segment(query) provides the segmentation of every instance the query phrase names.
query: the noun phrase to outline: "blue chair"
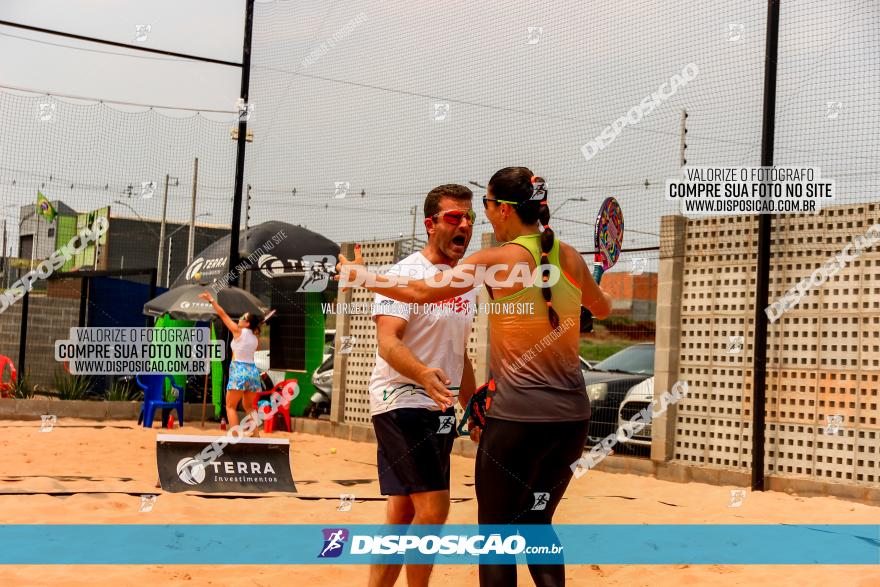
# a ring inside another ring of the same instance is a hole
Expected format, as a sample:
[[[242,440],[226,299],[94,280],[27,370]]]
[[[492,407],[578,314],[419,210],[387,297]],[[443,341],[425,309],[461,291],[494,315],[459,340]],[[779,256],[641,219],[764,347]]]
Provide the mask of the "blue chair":
[[[184,390],[178,386],[171,375],[165,374],[142,374],[135,377],[137,385],[144,390],[144,403],[138,421],[139,425],[142,421],[144,426],[152,429],[155,409],[163,408],[163,418],[167,411],[174,409],[177,411],[179,425],[183,426],[183,412]],[[177,399],[173,402],[164,402],[164,391],[166,378],[170,382],[171,386],[177,390]],[[162,426],[167,425],[163,420]]]

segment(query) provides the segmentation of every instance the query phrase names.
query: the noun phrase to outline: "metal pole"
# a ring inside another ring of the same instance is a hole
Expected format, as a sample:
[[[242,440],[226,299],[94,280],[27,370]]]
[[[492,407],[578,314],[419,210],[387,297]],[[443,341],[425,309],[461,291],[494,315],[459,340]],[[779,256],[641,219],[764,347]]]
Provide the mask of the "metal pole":
[[[35,217],[36,226],[33,234],[32,243],[32,250],[30,266],[30,270],[32,271],[34,266],[36,251],[38,244],[38,240],[40,225],[39,217]]]
[[[752,422],[752,469],[751,481],[753,490],[764,491],[765,415],[766,389],[767,335],[768,322],[765,310],[768,300],[770,252],[772,216],[768,214],[760,214],[758,222],[758,241],[755,301],[755,333],[754,342]],[[778,36],[780,0],[768,0],[767,35],[765,64],[761,159],[761,166],[773,166],[774,148]]]
[[[228,267],[230,271],[238,265],[239,257],[239,237],[241,218],[242,195],[244,180],[245,150],[247,135],[247,125],[246,116],[239,115],[235,183],[233,199],[232,221],[231,225],[229,263]],[[243,44],[241,84],[240,96],[247,109],[249,94],[249,83],[254,4],[254,0],[246,0],[246,11]],[[230,286],[238,286],[238,277],[237,273],[231,273]]]
[[[26,345],[28,324],[29,302],[30,290],[25,292],[22,301],[22,305],[20,321],[20,337],[19,344],[18,367],[19,377],[23,377],[26,373]]]
[[[244,230],[245,238],[244,249],[249,256],[251,252],[249,248],[249,232],[251,201],[251,191],[252,187],[251,184],[247,184],[247,189],[245,207],[245,232]],[[247,291],[251,291],[252,277],[252,271],[246,271],[245,273],[243,287]]]
[[[413,254],[415,251],[415,236],[416,224],[418,209],[418,205],[414,205],[411,211],[413,216],[412,232],[411,241],[410,254]]]
[[[0,257],[0,263],[2,263],[3,281],[5,284],[8,270],[7,263],[7,224],[4,218],[3,231],[3,243],[2,245],[3,249],[2,253],[2,257]]]
[[[680,148],[679,152],[680,158],[680,166],[683,167],[687,164],[685,152],[687,147],[686,142],[687,124],[686,122],[688,115],[685,109],[682,108],[680,120]]]
[[[165,287],[169,287],[170,283],[171,259],[172,250],[173,246],[173,239],[169,238],[168,247],[168,254],[166,266],[166,272]]]
[[[92,246],[94,250],[93,261],[93,270],[97,271],[98,263],[98,259],[100,244],[96,239]],[[93,222],[91,226],[87,227],[91,230],[94,230],[95,226],[95,222]],[[57,230],[56,233],[57,236]]]
[[[686,147],[687,149],[686,141],[687,125],[686,121],[688,116],[686,110],[682,108],[680,119],[680,144],[679,149],[680,167],[684,167],[687,163],[686,156]],[[679,206],[676,214],[680,216],[684,214]]]
[[[157,273],[156,269],[150,269],[149,274],[149,300],[156,298],[157,280]],[[146,326],[149,327],[154,326],[155,322],[155,318],[148,316],[146,318]]]
[[[249,252],[248,245],[248,240],[249,238],[248,231],[250,220],[250,215],[251,193],[252,186],[248,183],[247,188],[245,213],[245,244],[244,249]]]
[[[78,327],[82,328],[86,327],[87,307],[91,278],[89,277],[85,277],[80,280],[81,293],[78,320]]]
[[[166,223],[167,211],[168,191],[170,175],[166,174],[165,183],[162,218],[160,227],[158,256],[157,263],[157,272],[160,277],[163,276],[163,266],[165,241]]]
[[[187,265],[191,264],[194,254],[195,229],[196,207],[196,202],[198,175],[198,168],[199,162],[198,157],[194,159],[194,166],[192,192],[192,200],[191,211],[190,228],[188,240],[187,259]]]

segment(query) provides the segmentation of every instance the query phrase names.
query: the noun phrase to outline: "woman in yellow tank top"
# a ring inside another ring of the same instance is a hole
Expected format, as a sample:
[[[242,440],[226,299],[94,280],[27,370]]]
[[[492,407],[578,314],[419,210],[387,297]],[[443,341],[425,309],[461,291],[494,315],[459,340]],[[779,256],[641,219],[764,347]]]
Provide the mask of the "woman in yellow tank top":
[[[610,315],[611,299],[597,286],[585,261],[574,248],[556,239],[550,225],[546,183],[525,167],[508,167],[493,174],[482,202],[500,246],[483,249],[428,281],[372,274],[363,267],[359,247],[352,263],[340,254],[340,286],[361,285],[402,302],[425,304],[452,298],[483,283],[493,300],[489,321],[490,345],[490,369],[495,385],[484,429],[471,437],[480,442],[475,463],[479,524],[549,524],[573,473],[570,465],[580,458],[586,440],[590,411],[579,361],[579,322],[581,305],[599,319]],[[480,565],[481,586],[516,585],[516,565]],[[536,585],[564,585],[564,567],[561,556],[557,565],[528,565]],[[539,499],[543,508],[534,509]],[[449,406],[455,396],[449,392]]]

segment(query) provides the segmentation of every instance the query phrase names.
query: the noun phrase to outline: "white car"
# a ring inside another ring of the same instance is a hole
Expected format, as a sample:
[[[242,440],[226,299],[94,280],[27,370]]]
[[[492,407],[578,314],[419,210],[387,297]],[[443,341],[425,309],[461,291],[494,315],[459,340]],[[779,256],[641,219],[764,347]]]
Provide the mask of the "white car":
[[[254,362],[258,370],[262,372],[266,372],[274,385],[276,385],[285,379],[285,371],[274,370],[270,370],[270,350],[263,350],[254,352]]]
[[[650,405],[654,398],[654,377],[651,377],[630,388],[619,408],[618,413],[618,426],[624,426],[639,412]],[[649,422],[637,433],[627,440],[620,438],[621,443],[632,445],[651,447],[651,441],[652,427]]]

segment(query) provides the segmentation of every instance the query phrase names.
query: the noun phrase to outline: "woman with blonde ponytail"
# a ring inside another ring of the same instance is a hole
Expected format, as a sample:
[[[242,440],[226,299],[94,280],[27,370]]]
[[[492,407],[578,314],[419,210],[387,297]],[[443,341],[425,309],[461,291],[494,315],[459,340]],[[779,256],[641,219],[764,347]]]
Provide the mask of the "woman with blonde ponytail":
[[[410,281],[365,272],[358,251],[352,263],[340,254],[339,271],[341,282],[366,282],[368,288],[405,303],[432,303],[455,297],[474,287],[475,275],[493,275],[493,285],[485,283],[495,307],[534,310],[526,313],[489,313],[490,350],[489,365],[493,379],[484,408],[485,426],[471,437],[480,441],[475,465],[479,524],[549,524],[572,476],[571,465],[581,457],[587,436],[590,409],[579,361],[580,311],[583,305],[599,320],[611,314],[611,299],[597,286],[585,261],[574,248],[558,240],[551,229],[547,183],[524,167],[507,167],[493,174],[482,202],[500,245],[482,250],[464,259],[437,279]],[[561,554],[556,565],[529,564],[529,572],[537,586],[563,585],[566,579]],[[516,585],[516,565],[480,565],[481,586]],[[523,283],[514,276],[526,274],[538,276],[531,283]],[[543,508],[533,509],[540,494]],[[518,271],[526,265],[531,272]]]

